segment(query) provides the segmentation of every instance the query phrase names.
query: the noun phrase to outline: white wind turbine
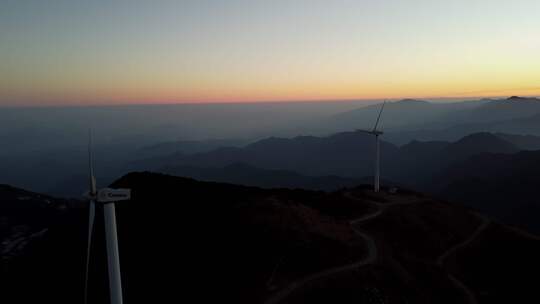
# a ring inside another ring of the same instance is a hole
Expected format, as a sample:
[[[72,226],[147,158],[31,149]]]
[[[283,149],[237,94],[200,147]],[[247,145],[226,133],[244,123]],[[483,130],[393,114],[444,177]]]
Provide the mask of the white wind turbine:
[[[374,168],[375,172],[374,177],[374,192],[379,192],[380,188],[380,145],[379,136],[384,134],[384,132],[377,129],[380,119],[386,103],[385,100],[382,105],[375,124],[373,130],[358,130],[358,131],[367,133],[375,136],[375,163]]]
[[[95,217],[96,203],[103,204],[108,265],[110,304],[122,304],[122,289],[120,267],[119,254],[117,236],[115,208],[114,201],[130,200],[131,194],[130,189],[117,189],[105,188],[98,190],[96,188],[96,181],[94,174],[92,161],[91,138],[90,134],[88,146],[90,189],[86,196],[89,201],[89,224],[88,231],[87,252],[84,299],[86,304],[88,300],[88,279],[91,242]]]

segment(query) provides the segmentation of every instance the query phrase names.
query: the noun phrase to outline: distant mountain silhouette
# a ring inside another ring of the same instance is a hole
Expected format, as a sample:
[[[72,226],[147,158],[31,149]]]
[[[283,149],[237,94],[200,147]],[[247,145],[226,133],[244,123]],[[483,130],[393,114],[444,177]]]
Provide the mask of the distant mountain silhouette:
[[[133,163],[132,167],[140,169],[143,167],[153,170],[176,166],[215,167],[223,167],[235,163],[244,163],[251,166],[267,169],[295,171],[305,175],[315,176],[328,175],[338,175],[344,177],[362,177],[372,172],[374,153],[374,140],[371,136],[361,132],[344,132],[325,137],[301,136],[290,139],[284,138],[270,138],[261,140],[242,148],[221,148],[210,152],[191,155],[174,156],[141,162]],[[381,142],[381,155],[383,160],[389,159],[395,155],[398,149],[395,145]]]
[[[360,184],[370,182],[367,178],[361,179],[346,178],[337,176],[327,176],[315,177],[305,176],[292,171],[280,170],[271,170],[258,168],[242,163],[234,163],[221,168],[180,166],[167,168],[163,168],[161,171],[168,174],[178,176],[194,178],[199,180],[229,183],[267,188],[296,188],[331,191],[346,187],[351,187]]]
[[[166,157],[145,160],[132,164],[132,168],[140,170],[150,170],[211,180],[261,186],[282,187],[306,187],[312,189],[317,185],[322,185],[316,180],[321,176],[338,176],[342,178],[324,179],[329,185],[318,189],[333,189],[338,185],[349,185],[349,181],[363,179],[373,175],[374,143],[372,136],[359,132],[345,132],[326,137],[303,136],[290,139],[282,138],[268,138],[249,145],[243,148],[222,148],[209,152],[190,155],[171,155]],[[400,148],[382,141],[382,177],[395,183],[416,186],[423,184],[435,174],[456,162],[465,160],[474,155],[487,152],[496,153],[516,153],[522,149],[497,135],[483,132],[469,135],[455,142],[426,142],[414,141]],[[238,167],[227,167],[239,163],[245,165]],[[513,138],[510,134],[504,138]],[[259,172],[252,172],[256,167]]]
[[[493,134],[485,132],[477,133],[466,136],[456,142],[452,143],[445,147],[442,151],[445,155],[447,157],[451,159],[462,159],[476,154],[489,152],[492,153],[517,153],[520,149],[511,143]]]
[[[540,150],[540,136],[528,135],[521,135],[501,133],[496,133],[495,135],[504,140],[511,143],[522,150]]]
[[[431,180],[437,174],[453,164],[467,159],[475,155],[483,153],[515,153],[521,150],[511,143],[493,134],[484,132],[472,134],[462,138],[456,142],[430,141],[425,142],[415,141],[401,147],[398,154],[390,164],[387,170],[390,179],[398,182],[408,184],[409,186],[420,187]]]
[[[464,136],[474,133],[482,132],[507,133],[525,135],[535,135],[540,136],[540,99],[534,98],[530,98],[510,97],[512,98],[501,100],[488,100],[481,102],[474,103],[475,106],[465,109],[450,111],[443,116],[438,117],[436,121],[432,122],[426,119],[426,123],[414,125],[415,124],[406,125],[398,129],[389,130],[385,137],[389,141],[396,144],[404,144],[412,140],[439,140],[454,141]]]
[[[455,124],[449,128],[431,129],[427,128],[422,130],[419,130],[391,133],[386,134],[385,138],[389,141],[396,144],[405,143],[412,139],[423,140],[441,140],[454,141],[469,134],[481,132],[504,133],[540,136],[540,114],[534,114],[531,116],[500,121],[479,123],[471,123]]]
[[[5,109],[1,114],[4,127],[0,132],[5,149],[0,149],[0,182],[40,192],[63,196],[78,196],[86,184],[84,173],[86,166],[86,125],[92,121],[89,117],[97,117],[103,122],[96,131],[95,162],[100,181],[111,182],[115,177],[135,170],[160,169],[171,165],[201,167],[221,167],[240,162],[259,168],[294,171],[307,176],[337,175],[342,177],[361,178],[372,174],[373,139],[364,134],[355,134],[366,137],[363,144],[348,150],[349,155],[338,150],[347,150],[347,143],[338,143],[335,150],[326,138],[328,134],[361,128],[372,129],[381,104],[351,110],[363,103],[352,103],[344,107],[318,103],[290,105],[283,108],[277,105],[253,106],[258,111],[246,110],[245,105],[231,106],[217,105],[210,113],[205,110],[194,116],[189,112],[197,106],[174,106],[105,108],[21,109]],[[381,121],[381,129],[385,131],[383,141],[393,144],[383,148],[383,174],[390,179],[403,178],[401,172],[393,172],[395,159],[407,158],[401,151],[397,157],[391,150],[396,150],[394,145],[406,145],[413,141],[455,142],[468,135],[483,132],[513,134],[527,137],[500,137],[522,150],[540,150],[540,144],[535,136],[540,136],[540,99],[513,96],[507,99],[486,99],[447,103],[421,101],[410,99],[388,103]],[[234,121],[235,129],[241,132],[248,141],[226,139],[225,135],[214,136],[224,140],[170,141],[174,138],[199,138],[190,133],[202,135],[185,126],[180,116],[213,133],[218,130],[209,123],[216,113],[228,112],[220,120],[227,125]],[[314,134],[320,137],[302,137],[272,142],[260,148],[260,152],[243,149],[246,142],[255,142],[268,135],[292,136],[303,134]],[[292,109],[299,114],[304,113],[304,119],[296,119],[288,112],[287,124],[281,125],[277,116],[283,109]],[[252,114],[271,110],[273,118],[265,117],[265,126],[275,126],[263,132],[257,121],[264,116]],[[247,119],[257,125],[258,132],[247,131],[242,119]],[[152,118],[150,125],[140,124],[149,114]],[[318,153],[317,138],[325,151]],[[224,145],[236,148],[224,148],[218,153],[215,149]],[[406,162],[398,167],[413,170]],[[118,126],[121,117],[130,119]],[[363,140],[352,140],[356,145]],[[420,158],[410,154],[409,158]],[[72,187],[64,187],[68,182]],[[287,158],[293,152],[293,157]]]
[[[385,191],[375,194],[365,186],[328,193],[313,191],[276,189],[270,190],[226,184],[203,182],[153,173],[131,173],[114,183],[112,187],[126,187],[132,189],[134,199],[117,204],[118,228],[125,301],[150,303],[194,299],[203,303],[362,303],[374,298],[383,298],[388,303],[470,303],[473,297],[481,303],[535,302],[540,299],[535,288],[536,281],[528,279],[540,270],[540,242],[536,236],[500,224],[457,205],[448,204],[418,193],[402,190],[392,194]],[[45,236],[34,237],[17,257],[3,264],[1,278],[11,279],[3,298],[8,301],[70,303],[81,302],[87,215],[70,203]],[[102,223],[97,223],[92,253],[91,292],[90,304],[107,302],[106,263],[104,257]],[[497,269],[497,279],[493,280],[493,272],[487,269]],[[12,280],[14,276],[30,280]]]
[[[404,127],[408,128],[421,126],[432,123],[436,123],[451,113],[462,111],[473,108],[487,102],[484,100],[450,103],[434,103],[422,100],[408,99],[387,103],[382,121],[383,129],[395,129],[398,127]],[[334,130],[344,130],[362,128],[371,129],[374,124],[382,105],[378,104],[354,110],[349,111],[335,115],[327,124]]]
[[[538,198],[538,186],[540,182],[540,151],[525,151],[513,154],[502,154],[486,153],[477,155],[455,164],[443,171],[436,177],[431,185],[433,191],[446,198],[464,203],[497,217],[506,222],[523,226],[540,232],[540,225],[538,221],[540,214],[540,202]]]
[[[469,117],[469,122],[488,122],[508,120],[528,117],[532,115],[540,112],[540,99],[534,98],[525,98],[513,96],[505,100],[495,100],[484,104],[474,109],[470,110]]]
[[[187,140],[178,140],[180,141],[168,142],[164,142],[157,144],[146,146],[138,150],[136,155],[140,158],[147,158],[167,155],[175,153],[179,153],[190,154],[210,151],[220,147],[226,147],[243,145],[247,141],[237,140],[207,140],[203,141]]]
[[[258,168],[242,163],[236,163],[219,168],[209,167],[178,166],[169,168],[163,167],[160,172],[176,176],[192,178],[203,181],[219,182],[258,187],[265,188],[285,188],[296,189],[298,188],[311,190],[334,191],[342,188],[354,186],[360,184],[373,184],[373,176],[368,176],[361,178],[349,178],[332,175],[322,176],[306,176],[292,171],[282,170],[273,170]],[[390,180],[380,179],[387,186],[401,186]]]
[[[404,154],[413,156],[418,158],[422,158],[435,155],[434,154],[439,152],[443,149],[449,146],[452,143],[445,141],[430,141],[424,142],[415,140],[401,147],[400,150]]]

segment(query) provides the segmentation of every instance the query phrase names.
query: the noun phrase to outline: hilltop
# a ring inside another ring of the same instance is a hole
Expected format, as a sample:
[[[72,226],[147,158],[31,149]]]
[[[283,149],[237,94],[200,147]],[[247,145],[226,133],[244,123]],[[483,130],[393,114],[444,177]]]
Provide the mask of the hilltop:
[[[152,173],[131,173],[114,182],[113,187],[127,187],[133,189],[133,200],[116,204],[126,302],[179,301],[190,298],[203,302],[214,301],[242,303],[329,303],[344,303],[380,300],[389,303],[470,303],[472,296],[481,303],[506,303],[511,300],[537,299],[533,282],[525,279],[540,270],[540,264],[536,258],[540,252],[540,243],[534,236],[498,223],[463,207],[438,200],[422,194],[404,190],[375,194],[366,185],[332,192],[259,188],[209,182]],[[27,264],[39,257],[44,250],[63,253],[65,245],[84,253],[86,217],[62,217],[57,225],[72,228],[52,230],[50,236],[65,242],[38,242],[19,258]],[[91,279],[92,303],[102,303],[105,277],[102,231],[96,230]],[[78,269],[84,262],[72,256],[55,265],[59,269]],[[58,293],[50,298],[40,296],[40,300],[48,300],[60,303],[74,303],[73,298]],[[76,291],[81,281],[63,282],[62,288]],[[59,281],[52,278],[41,283],[42,287],[55,289]],[[30,275],[49,266],[42,265],[35,269],[25,269],[17,273]],[[497,268],[500,274],[495,281],[489,268]],[[73,244],[73,232],[82,242]],[[81,215],[79,208],[68,211]]]

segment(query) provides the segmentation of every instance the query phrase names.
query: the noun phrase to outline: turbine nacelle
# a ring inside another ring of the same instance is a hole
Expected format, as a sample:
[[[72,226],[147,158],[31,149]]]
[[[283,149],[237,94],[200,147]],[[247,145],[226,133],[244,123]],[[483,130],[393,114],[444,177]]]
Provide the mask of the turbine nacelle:
[[[97,194],[97,201],[100,202],[105,203],[119,201],[127,200],[131,199],[131,190],[129,189],[119,189],[103,188],[105,189],[100,189]]]
[[[104,188],[97,191],[96,195],[92,195],[89,191],[84,194],[85,198],[101,203],[110,203],[118,201],[128,200],[131,199],[131,189],[120,189]]]
[[[379,136],[384,134],[384,132],[383,131],[375,130],[367,130],[359,129],[355,131],[360,132],[366,133],[372,135]]]

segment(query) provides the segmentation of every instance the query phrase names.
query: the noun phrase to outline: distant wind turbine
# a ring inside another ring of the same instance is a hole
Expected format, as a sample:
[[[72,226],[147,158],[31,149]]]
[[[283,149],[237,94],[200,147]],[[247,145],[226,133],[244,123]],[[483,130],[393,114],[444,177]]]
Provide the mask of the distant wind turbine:
[[[90,258],[90,252],[95,216],[96,203],[103,203],[105,228],[106,236],[106,242],[108,265],[109,284],[110,304],[122,304],[122,289],[120,267],[119,254],[117,236],[115,208],[114,202],[125,200],[129,200],[131,196],[131,189],[118,189],[104,188],[97,191],[92,161],[91,134],[89,134],[88,151],[90,189],[86,196],[89,201],[89,221],[87,247],[87,254],[86,265],[84,299],[86,304],[88,300],[88,281]]]
[[[377,130],[380,120],[382,114],[386,103],[385,100],[382,105],[375,124],[373,130],[358,130],[358,131],[367,133],[375,136],[375,163],[374,168],[375,172],[374,179],[374,192],[379,192],[380,188],[380,145],[379,136],[384,134],[384,131]]]

